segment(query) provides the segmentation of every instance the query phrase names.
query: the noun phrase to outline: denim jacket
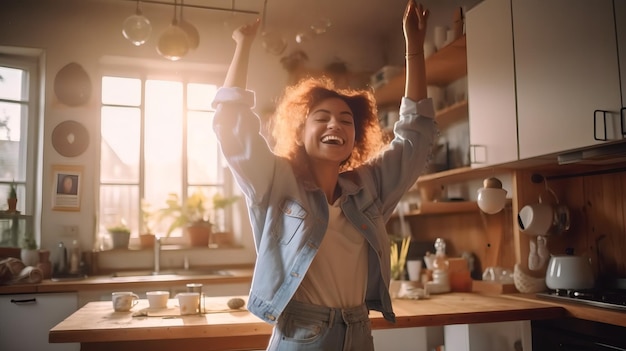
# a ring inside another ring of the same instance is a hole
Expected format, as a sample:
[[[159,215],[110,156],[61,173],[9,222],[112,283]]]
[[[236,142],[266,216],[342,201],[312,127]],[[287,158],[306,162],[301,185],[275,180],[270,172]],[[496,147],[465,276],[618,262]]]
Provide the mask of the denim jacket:
[[[267,323],[274,324],[300,285],[325,235],[329,218],[327,201],[323,192],[313,184],[298,178],[288,161],[273,154],[260,133],[261,125],[258,117],[253,112],[255,97],[253,92],[237,88],[220,88],[212,104],[216,109],[213,126],[223,153],[238,185],[245,196],[252,228],[257,255],[247,309]],[[367,284],[365,302],[369,309],[380,311],[387,320],[395,322],[388,286],[390,279],[390,244],[385,225],[403,195],[413,185],[429,160],[433,141],[437,131],[431,99],[426,99],[416,103],[404,97],[400,109],[400,119],[394,126],[395,137],[388,148],[373,160],[354,170],[340,174],[341,207],[346,217],[362,234],[369,244]]]

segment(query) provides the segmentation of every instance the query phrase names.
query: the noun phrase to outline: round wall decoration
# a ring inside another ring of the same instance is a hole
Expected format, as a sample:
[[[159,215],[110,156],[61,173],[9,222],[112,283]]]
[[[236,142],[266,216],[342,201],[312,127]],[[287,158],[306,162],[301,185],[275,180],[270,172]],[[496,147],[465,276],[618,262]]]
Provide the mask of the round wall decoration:
[[[87,148],[89,144],[89,134],[86,128],[80,123],[72,120],[68,120],[58,124],[54,129],[52,133],[52,144],[56,151],[63,156],[70,157],[76,157],[83,153]]]
[[[55,78],[54,85],[54,92],[58,99],[63,103],[70,106],[81,106],[89,100],[91,93],[91,82],[88,74],[80,64],[72,62],[60,69]]]

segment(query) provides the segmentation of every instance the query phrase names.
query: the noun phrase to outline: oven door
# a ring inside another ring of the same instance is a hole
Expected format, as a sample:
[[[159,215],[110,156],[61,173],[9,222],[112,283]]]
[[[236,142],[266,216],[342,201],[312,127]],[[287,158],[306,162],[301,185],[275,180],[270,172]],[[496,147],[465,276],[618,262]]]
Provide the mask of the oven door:
[[[532,347],[533,351],[553,351],[557,350],[578,351],[626,351],[626,340],[622,337],[626,332],[626,328],[616,326],[608,324],[576,319],[559,319],[555,320],[532,321]]]

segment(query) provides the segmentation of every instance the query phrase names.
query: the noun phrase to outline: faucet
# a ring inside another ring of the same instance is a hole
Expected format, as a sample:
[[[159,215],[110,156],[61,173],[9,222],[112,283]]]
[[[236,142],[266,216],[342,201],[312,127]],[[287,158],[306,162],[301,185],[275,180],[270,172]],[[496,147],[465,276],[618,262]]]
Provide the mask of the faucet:
[[[160,260],[161,242],[161,238],[157,237],[155,241],[154,248],[154,265],[152,274],[157,276],[160,272]]]

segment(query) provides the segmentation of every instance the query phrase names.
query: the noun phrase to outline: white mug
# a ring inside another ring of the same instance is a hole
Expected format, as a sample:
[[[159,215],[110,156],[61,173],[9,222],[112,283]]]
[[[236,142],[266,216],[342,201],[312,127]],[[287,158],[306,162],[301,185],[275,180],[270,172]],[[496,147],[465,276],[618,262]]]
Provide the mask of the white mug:
[[[180,313],[182,315],[188,315],[195,314],[199,313],[198,308],[200,296],[199,292],[183,292],[176,295],[177,300],[178,298]]]
[[[546,235],[553,224],[554,214],[552,206],[544,203],[536,203],[534,204],[524,206],[520,211],[518,215],[518,222],[522,231],[528,234],[535,235]]]
[[[124,312],[129,311],[133,307],[139,302],[139,296],[131,292],[112,292],[112,301],[113,307],[116,312]]]
[[[411,281],[421,281],[422,260],[407,260],[406,265],[407,263],[407,270],[410,282]]]
[[[149,307],[152,309],[162,309],[167,307],[167,304],[170,294],[168,291],[149,291],[145,293],[149,303]]]

